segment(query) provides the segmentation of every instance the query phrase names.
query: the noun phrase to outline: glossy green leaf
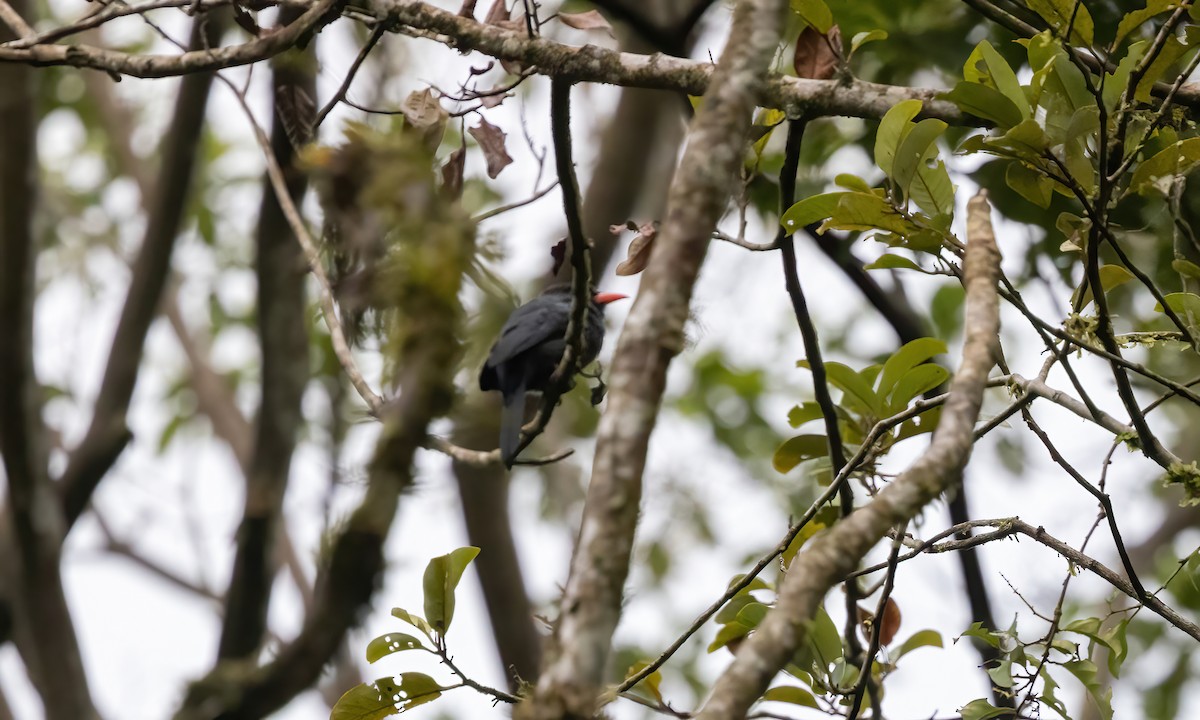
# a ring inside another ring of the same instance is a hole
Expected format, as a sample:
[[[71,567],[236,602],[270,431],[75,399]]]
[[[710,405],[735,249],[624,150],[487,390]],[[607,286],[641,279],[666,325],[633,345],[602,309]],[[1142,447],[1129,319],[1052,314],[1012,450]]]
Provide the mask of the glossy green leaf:
[[[1171,266],[1177,273],[1196,279],[1200,279],[1200,266],[1185,259],[1176,259],[1172,261]]]
[[[457,549],[446,555],[433,558],[426,567],[423,580],[425,616],[430,625],[444,635],[448,630],[452,622],[455,606],[455,591],[465,569],[480,552],[478,547],[468,546]]]
[[[961,708],[960,713],[963,720],[987,720],[994,718],[1011,715],[1011,710],[1006,708],[997,708],[984,699],[976,699]]]
[[[647,692],[661,703],[664,700],[660,689],[662,678],[662,673],[656,670],[648,675],[637,683],[633,688],[641,689]],[[649,666],[649,661],[642,660],[635,663],[626,672],[625,679],[629,679]]]
[[[888,358],[883,365],[877,388],[878,395],[886,397],[890,393],[902,376],[915,367],[930,360],[936,356],[947,352],[947,346],[945,342],[939,339],[926,337],[916,339],[906,343]]]
[[[874,149],[875,164],[890,177],[892,173],[894,157],[904,137],[910,130],[912,121],[924,106],[921,100],[912,99],[899,102],[887,111],[881,120],[877,131]]]
[[[767,615],[769,609],[764,603],[753,602],[745,605],[738,613],[736,621],[746,627],[752,629],[757,627]]]
[[[822,34],[828,33],[833,24],[833,19],[831,11],[823,0],[790,0],[789,4],[792,11],[800,17],[809,25]]]
[[[902,376],[897,383],[889,399],[888,409],[889,413],[896,413],[906,408],[911,401],[920,395],[939,386],[950,378],[950,372],[941,366],[933,364],[924,364],[911,369]]]
[[[885,199],[876,195],[860,193],[843,193],[827,224],[831,227],[844,230],[882,230],[904,236],[918,232],[920,228],[902,214]]]
[[[815,402],[806,402],[801,405],[794,406],[788,413],[788,421],[791,427],[795,428],[814,420],[823,418],[823,414],[819,405]]]
[[[909,192],[909,187],[919,168],[925,166],[925,162],[937,152],[935,143],[948,126],[945,122],[931,117],[919,122],[906,134],[896,151],[893,162],[891,177],[906,198]]]
[[[1200,296],[1190,293],[1180,292],[1166,294],[1164,298],[1171,309],[1178,314],[1190,315],[1196,318],[1200,318]],[[1154,308],[1156,312],[1164,312],[1162,305],[1160,303],[1156,303]]]
[[[888,37],[888,33],[881,29],[876,28],[869,31],[856,33],[851,40],[851,52],[852,54],[865,44],[872,42],[884,40]]]
[[[775,470],[781,473],[787,473],[803,461],[818,457],[822,457],[828,454],[828,441],[824,435],[805,434],[793,437],[785,441],[778,447],[773,456],[772,463]]]
[[[842,192],[832,192],[808,197],[796,203],[783,214],[780,221],[787,233],[791,234],[807,226],[830,217],[834,212],[840,199],[848,193]]]
[[[1134,275],[1122,266],[1114,264],[1106,264],[1098,268],[1101,286],[1106,293],[1114,288],[1127,283],[1135,279]],[[1084,290],[1081,309],[1087,307],[1094,299],[1090,285]]]
[[[1145,8],[1128,13],[1123,17],[1118,25],[1113,44],[1114,48],[1118,47],[1127,36],[1151,18],[1157,15],[1173,10],[1180,5],[1179,0],[1147,0]]]
[[[848,190],[857,192],[868,193],[872,192],[871,186],[864,180],[856,175],[845,173],[840,173],[833,178],[835,184]]]
[[[999,91],[1015,105],[1020,112],[1023,120],[1031,117],[1031,110],[1024,92],[1015,73],[1005,60],[987,40],[982,40],[978,46],[991,80]]]
[[[893,652],[893,655],[896,660],[917,649],[923,647],[936,647],[940,648],[945,647],[940,633],[931,629],[925,629],[915,633],[898,646]]]
[[[1105,107],[1110,113],[1114,112],[1118,104],[1124,96],[1131,74],[1138,65],[1148,46],[1146,40],[1132,44],[1125,56],[1117,65],[1113,72],[1107,74],[1101,95]]]
[[[369,663],[373,663],[382,658],[397,652],[414,649],[425,649],[419,639],[414,636],[403,633],[390,633],[374,638],[368,645],[366,651],[366,658]]]
[[[1113,717],[1113,711],[1111,706],[1112,688],[1108,682],[1101,683],[1097,676],[1098,672],[1097,666],[1091,660],[1078,660],[1063,663],[1063,667],[1073,674],[1084,686],[1089,696],[1096,706],[1102,719],[1109,720]]]
[[[424,618],[410,613],[406,610],[401,608],[392,608],[392,615],[420,630],[427,636],[432,637],[434,631],[430,624]]]
[[[713,641],[707,646],[706,651],[712,653],[734,641],[744,637],[750,633],[751,629],[735,621],[720,627]]]
[[[942,408],[938,406],[926,410],[914,418],[906,421],[901,424],[895,436],[896,442],[920,435],[930,433],[936,428],[940,418]]]
[[[1013,102],[996,89],[978,83],[960,82],[952,90],[941,97],[953,103],[962,111],[992,122],[1002,128],[1008,128],[1016,125],[1024,119],[1020,110]]]
[[[953,215],[955,200],[955,189],[944,162],[939,159],[934,165],[928,165],[923,163],[919,166],[915,177],[910,184],[908,191],[910,199],[923,211],[934,217],[943,216],[948,218]]]
[[[1130,182],[1130,191],[1145,195],[1153,190],[1166,194],[1174,178],[1186,174],[1200,164],[1200,138],[1189,138],[1172,145],[1139,164],[1134,172]]]
[[[819,606],[815,615],[808,627],[809,633],[808,637],[819,661],[826,665],[835,662],[843,657],[842,639],[837,627],[826,611],[823,606]]]
[[[893,254],[885,253],[873,262],[863,266],[865,270],[882,269],[908,269],[924,272],[913,260],[905,257]]]
[[[331,712],[330,720],[377,720],[404,712],[438,698],[446,688],[440,686],[430,676],[420,673],[410,672],[392,677],[381,678],[369,684],[361,684],[347,691],[335,704]]]
[[[881,402],[869,384],[850,368],[844,364],[833,361],[826,361],[825,368],[828,381],[844,393],[843,403],[861,415],[866,415],[878,417],[881,409]],[[798,367],[809,369],[810,365],[806,359],[797,362]]]
[[[1013,161],[1007,166],[1005,178],[1006,184],[1026,200],[1042,208],[1048,208],[1053,195],[1054,187],[1054,181],[1042,173],[1037,171],[1020,161]]]
[[[766,701],[780,702],[819,709],[816,699],[811,691],[797,686],[777,686],[767,690],[762,699]]]
[[[1067,37],[1071,44],[1082,47],[1090,47],[1094,40],[1094,22],[1085,4],[1074,0],[1027,0],[1026,5],[1056,30],[1057,37]]]
[[[1176,65],[1187,52],[1196,46],[1198,39],[1197,28],[1185,28],[1184,40],[1173,35],[1168,37],[1160,50],[1142,76],[1135,91],[1134,101],[1144,103],[1152,102],[1152,89],[1155,83],[1162,79],[1169,69]]]

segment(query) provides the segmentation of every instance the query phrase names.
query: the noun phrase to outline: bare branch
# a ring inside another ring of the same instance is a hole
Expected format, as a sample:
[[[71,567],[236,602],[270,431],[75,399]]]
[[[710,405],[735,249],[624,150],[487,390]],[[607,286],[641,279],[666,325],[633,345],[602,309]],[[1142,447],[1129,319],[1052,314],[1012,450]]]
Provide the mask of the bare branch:
[[[761,97],[767,68],[781,32],[783,4],[777,0],[743,0],[735,10],[730,38],[690,133],[689,142],[670,193],[667,216],[614,356],[608,408],[601,421],[581,531],[548,658],[532,698],[518,707],[517,718],[553,718],[592,715],[619,615],[641,495],[641,483],[649,440],[658,414],[670,360],[683,348],[683,330],[692,291],[713,230],[733,190],[753,109]]]
[[[968,237],[964,274],[967,314],[963,358],[929,448],[911,467],[879,493],[872,501],[813,540],[793,561],[782,584],[777,604],[747,641],[742,644],[732,664],[715,683],[711,696],[697,716],[701,720],[730,720],[743,717],[806,636],[807,626],[830,587],[850,573],[865,554],[894,526],[911,519],[929,502],[959,482],[973,445],[974,426],[980,407],[988,373],[998,353],[999,312],[996,287],[999,275],[999,255],[988,216],[990,209],[982,193],[970,202],[968,212]]]

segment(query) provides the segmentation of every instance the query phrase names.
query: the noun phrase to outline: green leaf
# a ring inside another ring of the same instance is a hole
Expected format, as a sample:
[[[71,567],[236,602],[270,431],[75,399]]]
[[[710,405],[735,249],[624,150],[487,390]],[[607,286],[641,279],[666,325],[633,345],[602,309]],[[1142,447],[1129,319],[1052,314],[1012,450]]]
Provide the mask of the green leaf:
[[[818,607],[816,614],[808,626],[809,638],[817,657],[825,666],[843,657],[843,649],[841,637],[837,627],[822,605]]]
[[[976,699],[961,708],[960,713],[963,720],[986,720],[1011,714],[1011,710],[1006,708],[996,708],[984,699]]]
[[[1027,0],[1026,5],[1056,30],[1059,37],[1066,37],[1071,44],[1081,47],[1090,47],[1094,40],[1094,23],[1084,3],[1073,0]]]
[[[1012,671],[1012,662],[1008,660],[1003,660],[995,666],[988,668],[986,672],[996,686],[1006,689],[1011,688],[1013,684]]]
[[[940,633],[931,629],[926,629],[915,633],[907,639],[897,648],[893,652],[893,657],[897,660],[909,653],[921,647],[936,647],[940,648],[944,647],[943,640]]]
[[[765,701],[782,702],[811,708],[820,709],[812,692],[806,689],[795,686],[778,686],[768,689],[761,699]]]
[[[398,652],[414,649],[425,649],[419,639],[411,635],[403,633],[390,633],[374,638],[368,645],[366,651],[366,658],[369,663],[373,663],[386,656]]]
[[[1180,292],[1166,294],[1164,298],[1171,309],[1178,314],[1189,315],[1196,318],[1200,318],[1200,296],[1190,293]],[[1164,312],[1161,303],[1156,303],[1155,308],[1155,312]]]
[[[1135,102],[1148,103],[1152,102],[1151,91],[1155,83],[1190,50],[1196,45],[1197,37],[1195,28],[1185,28],[1185,38],[1181,40],[1175,36],[1168,37],[1163,47],[1139,80],[1134,96]]]
[[[433,558],[426,567],[423,582],[425,615],[430,625],[444,635],[448,630],[452,621],[455,607],[455,590],[466,568],[480,552],[478,547],[468,546],[457,549],[446,555]]]
[[[902,214],[885,199],[873,194],[855,193],[843,193],[828,223],[830,227],[846,230],[882,230],[905,236],[918,232],[920,228]]]
[[[1007,166],[1005,179],[1008,186],[1026,200],[1042,208],[1048,208],[1053,195],[1054,181],[1020,161],[1013,161]]]
[[[806,402],[801,405],[794,406],[788,413],[788,421],[791,427],[796,428],[810,421],[823,418],[823,413],[819,405],[815,402]]]
[[[869,383],[865,382],[859,375],[846,365],[833,361],[828,361],[824,363],[828,382],[844,392],[843,402],[860,415],[878,417],[882,405],[879,398],[872,389]],[[798,367],[809,369],[810,365],[806,359],[797,362]]]
[[[1179,0],[1148,0],[1145,8],[1128,13],[1120,20],[1112,46],[1116,49],[1126,37],[1152,17],[1175,9],[1180,4]]]
[[[1100,277],[1100,283],[1105,293],[1116,287],[1128,283],[1136,277],[1123,266],[1114,264],[1106,264],[1097,269]],[[1086,308],[1094,299],[1091,286],[1084,290],[1081,309]]]
[[[828,33],[833,23],[832,14],[824,0],[790,0],[789,4],[792,11],[820,33],[824,34]]]
[[[334,704],[329,720],[376,720],[398,714],[438,698],[446,688],[440,686],[430,676],[420,673],[410,672],[393,677],[381,678],[369,684],[361,684],[350,689]]]
[[[912,99],[899,102],[887,111],[881,120],[877,131],[874,149],[875,164],[890,177],[892,173],[894,157],[904,137],[911,127],[911,122],[924,106],[921,100]]]
[[[899,255],[885,253],[873,262],[864,266],[865,270],[882,269],[909,269],[924,272],[913,260]]]
[[[856,33],[851,40],[851,55],[864,45],[872,42],[884,40],[888,37],[888,33],[881,29],[876,28],[869,31]]]
[[[1130,182],[1130,190],[1144,195],[1151,191],[1157,191],[1166,194],[1174,178],[1186,174],[1200,164],[1200,138],[1190,138],[1171,145],[1138,165]]]
[[[872,193],[872,188],[865,180],[855,175],[846,173],[842,173],[835,176],[834,181],[835,184],[848,190],[865,193]]]
[[[784,213],[781,219],[781,223],[789,234],[814,223],[830,217],[834,212],[841,197],[849,193],[841,192],[832,192],[808,197],[796,203]]]
[[[928,361],[936,356],[947,352],[947,344],[940,339],[926,337],[913,340],[905,344],[894,353],[885,361],[879,380],[877,391],[879,396],[886,397],[892,390],[903,375],[913,368]]]
[[[756,602],[752,602],[745,605],[738,613],[735,621],[748,628],[753,629],[757,627],[765,617],[769,609],[766,605]]]
[[[940,421],[941,407],[933,407],[923,412],[914,418],[906,421],[901,424],[895,436],[895,441],[898,442],[915,436],[932,432]]]
[[[996,89],[977,83],[959,82],[954,89],[942,95],[942,99],[952,102],[962,111],[990,121],[1002,128],[1008,128],[1017,125],[1024,119],[1020,110],[1012,101]]]
[[[720,627],[714,639],[707,647],[707,652],[711,653],[727,645],[735,640],[742,638],[749,634],[751,629],[735,621]]]
[[[950,372],[941,366],[933,364],[924,364],[909,370],[896,384],[895,388],[890,397],[888,405],[888,413],[893,414],[902,410],[916,397],[939,386],[950,377]]]
[[[905,136],[895,153],[891,177],[906,198],[909,193],[909,188],[919,167],[924,167],[927,160],[937,152],[935,141],[949,127],[945,122],[931,117],[917,123]]]
[[[932,166],[922,163],[918,168],[916,176],[908,190],[910,199],[924,211],[934,217],[941,216],[952,217],[954,209],[955,190],[944,162],[940,160]]]
[[[637,683],[633,688],[640,688],[646,691],[661,703],[663,698],[660,688],[662,677],[661,672],[656,670],[648,675]],[[629,668],[624,679],[629,679],[643,670],[651,664],[647,661],[643,660],[635,663]]]
[[[828,454],[828,441],[824,435],[805,434],[793,437],[783,442],[775,452],[772,459],[773,466],[779,473],[787,473],[803,461],[817,457],[822,457]]]
[[[1017,107],[1021,114],[1022,120],[1030,118],[1032,113],[1024,92],[1014,72],[1007,62],[987,40],[982,40],[978,46],[990,77],[996,88]]]
[[[1063,662],[1063,667],[1073,674],[1084,686],[1092,700],[1096,703],[1101,718],[1105,720],[1111,720],[1113,713],[1111,705],[1112,688],[1106,683],[1102,685],[1097,678],[1098,669],[1092,661],[1088,660]]]
[[[432,638],[434,631],[430,624],[423,618],[410,613],[406,610],[401,608],[392,608],[392,615],[420,630],[428,637]]]
[[[1185,259],[1176,259],[1172,261],[1171,267],[1179,274],[1188,276],[1196,279],[1200,279],[1200,266]]]

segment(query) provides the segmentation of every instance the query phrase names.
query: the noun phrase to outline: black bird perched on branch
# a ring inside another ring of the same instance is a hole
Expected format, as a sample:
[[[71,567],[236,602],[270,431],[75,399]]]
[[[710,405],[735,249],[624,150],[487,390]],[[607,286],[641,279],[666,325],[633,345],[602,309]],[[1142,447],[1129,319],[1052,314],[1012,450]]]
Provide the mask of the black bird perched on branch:
[[[505,466],[511,468],[517,452],[524,418],[525,394],[530,391],[541,391],[546,388],[566,348],[566,332],[570,314],[572,297],[570,285],[555,285],[545,290],[537,297],[516,309],[507,320],[483,367],[480,377],[480,388],[485,391],[498,389],[503,395],[500,441],[501,456]],[[628,297],[617,293],[595,293],[588,308],[579,367],[584,367],[597,357],[604,338],[604,312],[606,304]]]

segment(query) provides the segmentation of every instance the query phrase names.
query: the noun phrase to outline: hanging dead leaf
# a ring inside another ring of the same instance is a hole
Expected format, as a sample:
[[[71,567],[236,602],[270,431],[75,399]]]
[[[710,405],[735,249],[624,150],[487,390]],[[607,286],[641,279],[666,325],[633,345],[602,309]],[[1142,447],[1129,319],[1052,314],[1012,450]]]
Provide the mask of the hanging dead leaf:
[[[462,194],[465,165],[466,150],[465,145],[455,150],[449,157],[441,169],[442,185],[442,193],[445,198],[452,201],[458,200]]]
[[[276,112],[286,135],[294,148],[298,150],[304,147],[313,140],[313,125],[315,120],[316,110],[314,101],[302,87],[292,84],[278,86],[276,93]]]
[[[900,628],[902,616],[898,605],[893,599],[889,597],[883,611],[882,616],[879,620],[880,624],[879,632],[880,636],[880,643],[883,647],[889,645]]]
[[[477,0],[464,0],[463,4],[458,12],[458,16],[474,20],[474,16]]]
[[[441,142],[449,117],[449,113],[440,104],[439,100],[429,87],[410,93],[400,109],[406,120],[408,125],[419,132],[425,144],[431,151],[435,150]]]
[[[596,9],[580,13],[559,13],[557,17],[559,21],[570,27],[581,30],[601,30],[614,37],[612,26]]]
[[[476,140],[484,154],[489,178],[495,179],[504,168],[513,162],[506,150],[505,143],[506,134],[499,128],[481,117],[479,126],[468,128],[468,133]]]
[[[657,233],[657,223],[650,222],[642,225],[637,228],[638,235],[634,237],[629,246],[626,259],[621,262],[615,269],[617,275],[625,276],[638,274],[644,270],[648,264],[653,247],[653,243]]]
[[[826,80],[834,77],[841,61],[841,40],[840,31],[837,25],[832,26],[827,34],[822,34],[810,25],[804,28],[797,39],[793,66],[798,77],[811,79]]]
[[[510,17],[510,12],[508,8],[506,0],[494,0],[484,20],[484,24],[495,25],[503,21],[508,21]]]
[[[556,276],[559,272],[565,262],[567,249],[567,238],[562,238],[551,248],[552,266],[551,276]]]

